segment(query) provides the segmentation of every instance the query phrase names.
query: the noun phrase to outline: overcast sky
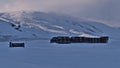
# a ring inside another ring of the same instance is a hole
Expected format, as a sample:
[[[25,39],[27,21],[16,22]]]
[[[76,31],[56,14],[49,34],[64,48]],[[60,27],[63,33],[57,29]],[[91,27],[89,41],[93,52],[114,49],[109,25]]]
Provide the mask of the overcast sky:
[[[46,12],[52,12],[61,13],[68,14],[73,16],[85,18],[92,19],[96,20],[103,21],[108,24],[114,26],[120,26],[120,3],[119,5],[120,1],[120,0],[0,0],[0,11],[12,11],[27,10],[36,10]]]

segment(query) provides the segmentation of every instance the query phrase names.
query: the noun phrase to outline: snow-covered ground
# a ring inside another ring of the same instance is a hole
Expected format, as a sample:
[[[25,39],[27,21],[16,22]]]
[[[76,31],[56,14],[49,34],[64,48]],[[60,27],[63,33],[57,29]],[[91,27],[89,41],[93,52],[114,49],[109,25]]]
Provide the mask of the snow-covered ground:
[[[113,28],[101,23],[97,22],[80,19],[77,19],[72,17],[59,15],[47,13],[35,12],[15,12],[13,13],[1,13],[0,16],[0,68],[120,68],[120,42],[120,30],[118,29]],[[105,44],[82,43],[72,44],[51,44],[49,39],[55,36],[89,36],[93,37],[106,36],[110,36],[109,43]],[[10,41],[15,42],[24,42],[25,44],[25,48],[9,48],[9,43]]]
[[[120,41],[112,41],[107,44],[89,44],[85,43],[79,44],[53,44],[49,43],[49,40],[35,40],[33,41],[24,41],[25,43],[25,48],[9,48],[8,43],[9,42],[1,42],[0,45],[0,67],[3,68],[119,68],[120,66],[120,45],[119,47]]]

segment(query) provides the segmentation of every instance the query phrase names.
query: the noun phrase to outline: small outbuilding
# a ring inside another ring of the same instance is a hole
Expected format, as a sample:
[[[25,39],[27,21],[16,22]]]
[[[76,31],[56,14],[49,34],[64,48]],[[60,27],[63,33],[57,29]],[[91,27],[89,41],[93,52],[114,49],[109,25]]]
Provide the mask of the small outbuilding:
[[[14,42],[16,43],[9,42],[9,47],[25,47],[25,44],[24,43],[20,43]]]

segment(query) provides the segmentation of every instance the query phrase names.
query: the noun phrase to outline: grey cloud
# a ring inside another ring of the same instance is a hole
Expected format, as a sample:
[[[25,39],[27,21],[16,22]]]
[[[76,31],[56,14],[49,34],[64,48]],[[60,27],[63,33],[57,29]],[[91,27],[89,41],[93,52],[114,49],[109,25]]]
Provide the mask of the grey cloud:
[[[47,12],[55,12],[57,13],[68,14],[73,16],[86,18],[100,20],[107,21],[107,24],[110,24],[116,26],[120,25],[119,23],[120,19],[120,6],[119,8],[120,4],[119,5],[120,1],[120,0],[0,0],[0,10],[3,11],[11,11],[26,10],[37,10]],[[114,24],[109,22],[115,22]]]

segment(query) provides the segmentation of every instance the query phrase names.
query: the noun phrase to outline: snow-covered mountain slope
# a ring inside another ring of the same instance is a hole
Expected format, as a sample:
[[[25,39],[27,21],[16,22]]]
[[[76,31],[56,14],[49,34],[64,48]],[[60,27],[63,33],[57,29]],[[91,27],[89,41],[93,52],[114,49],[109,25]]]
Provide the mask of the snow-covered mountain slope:
[[[111,37],[112,38],[116,39],[120,39],[118,36],[120,36],[119,34],[120,32],[118,29],[113,28],[101,23],[93,21],[90,21],[82,19],[74,18],[69,16],[59,15],[51,13],[34,12],[28,12],[22,11],[24,12],[17,12],[5,13],[1,13],[0,16],[0,32],[1,30],[0,34],[2,35],[6,35],[6,34],[14,36],[22,37],[26,38],[27,37],[32,38],[37,37],[42,38],[40,37],[45,38],[49,38],[53,36],[63,35],[70,36],[68,35],[72,36],[76,36],[84,34],[87,34],[97,36],[104,36],[106,35]],[[6,30],[3,30],[4,29]]]

